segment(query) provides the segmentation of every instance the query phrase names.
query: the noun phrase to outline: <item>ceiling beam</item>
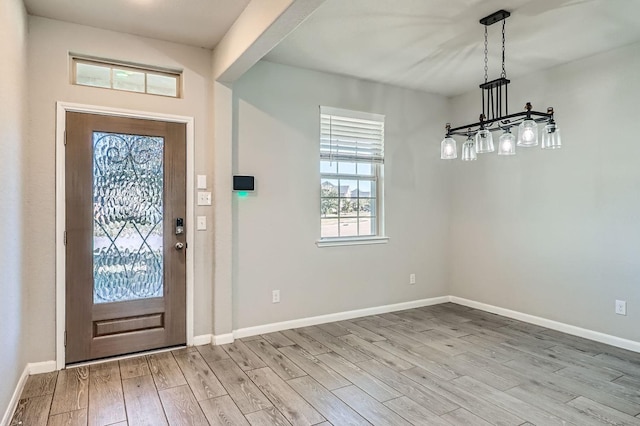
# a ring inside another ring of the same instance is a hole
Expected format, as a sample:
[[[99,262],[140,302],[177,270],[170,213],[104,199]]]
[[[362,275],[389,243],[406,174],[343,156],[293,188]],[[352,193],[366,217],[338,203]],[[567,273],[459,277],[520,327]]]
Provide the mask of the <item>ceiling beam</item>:
[[[213,76],[215,81],[226,83],[232,83],[242,75],[277,45],[291,32],[316,10],[325,0],[252,0],[248,5],[213,51]]]

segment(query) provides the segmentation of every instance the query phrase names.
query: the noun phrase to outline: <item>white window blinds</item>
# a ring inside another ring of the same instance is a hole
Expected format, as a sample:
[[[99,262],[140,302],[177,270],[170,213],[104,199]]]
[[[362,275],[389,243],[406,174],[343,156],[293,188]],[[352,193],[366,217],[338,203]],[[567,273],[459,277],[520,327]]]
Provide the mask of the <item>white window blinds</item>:
[[[384,116],[380,115],[320,106],[321,121],[320,150],[321,159],[333,161],[341,161],[383,163],[384,159]]]

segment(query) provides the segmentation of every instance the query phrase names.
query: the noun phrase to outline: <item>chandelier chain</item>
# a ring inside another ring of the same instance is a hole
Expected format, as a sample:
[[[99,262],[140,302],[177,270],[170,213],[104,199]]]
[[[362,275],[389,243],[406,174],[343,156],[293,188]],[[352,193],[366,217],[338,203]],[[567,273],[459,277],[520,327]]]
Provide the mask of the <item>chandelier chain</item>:
[[[505,57],[505,39],[506,41],[505,35],[505,31],[506,19],[502,21],[502,71],[501,76],[502,78],[506,78]]]
[[[485,83],[488,82],[488,28],[485,24],[484,39],[484,79]]]

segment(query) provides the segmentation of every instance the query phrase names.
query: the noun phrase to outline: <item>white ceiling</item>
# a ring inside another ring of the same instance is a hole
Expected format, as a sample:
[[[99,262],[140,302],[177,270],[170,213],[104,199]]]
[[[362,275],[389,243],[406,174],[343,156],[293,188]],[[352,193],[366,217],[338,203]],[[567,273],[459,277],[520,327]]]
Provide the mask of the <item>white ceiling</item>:
[[[327,0],[324,4],[294,32],[267,55],[266,59],[275,62],[329,72],[447,95],[456,95],[478,87],[483,80],[483,58],[484,28],[479,19],[503,8],[513,13],[506,21],[507,43],[507,74],[510,78],[581,58],[640,40],[640,0]],[[489,81],[500,76],[501,27],[500,22],[489,27]]]
[[[511,78],[574,60],[640,40],[640,0],[327,0],[318,10],[265,57],[270,61],[361,78],[451,96],[476,88],[483,79],[483,27],[477,20],[503,8],[513,13],[507,20],[507,75]],[[214,48],[251,0],[24,0],[30,14],[195,46]],[[500,53],[501,23],[489,27],[489,79],[498,78],[500,71]]]
[[[127,33],[199,47],[212,48],[219,42],[247,5],[251,0],[24,0],[29,14],[110,30]]]

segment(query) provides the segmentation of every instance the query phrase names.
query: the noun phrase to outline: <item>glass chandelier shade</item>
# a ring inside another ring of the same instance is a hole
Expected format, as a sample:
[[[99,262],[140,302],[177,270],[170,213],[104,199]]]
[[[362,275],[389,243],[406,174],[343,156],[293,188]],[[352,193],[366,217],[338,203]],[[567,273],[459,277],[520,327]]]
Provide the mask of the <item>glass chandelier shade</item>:
[[[516,138],[511,132],[508,127],[500,137],[498,141],[498,155],[502,155],[507,156],[516,154]]]
[[[457,149],[456,140],[449,136],[448,136],[441,142],[441,159],[457,159]]]
[[[476,134],[475,139],[476,143],[475,144],[477,153],[489,153],[495,151],[492,134],[489,130],[484,129],[480,129]]]
[[[542,138],[542,142],[541,149],[556,149],[561,148],[561,142],[560,131],[557,127],[554,121],[552,120],[545,126]]]
[[[477,155],[473,140],[471,136],[469,136],[467,140],[463,143],[462,150],[462,156],[461,160],[464,161],[472,161],[477,160]]]
[[[536,146],[539,144],[538,137],[538,125],[534,120],[530,119],[526,119],[519,125],[517,146],[530,147]]]

